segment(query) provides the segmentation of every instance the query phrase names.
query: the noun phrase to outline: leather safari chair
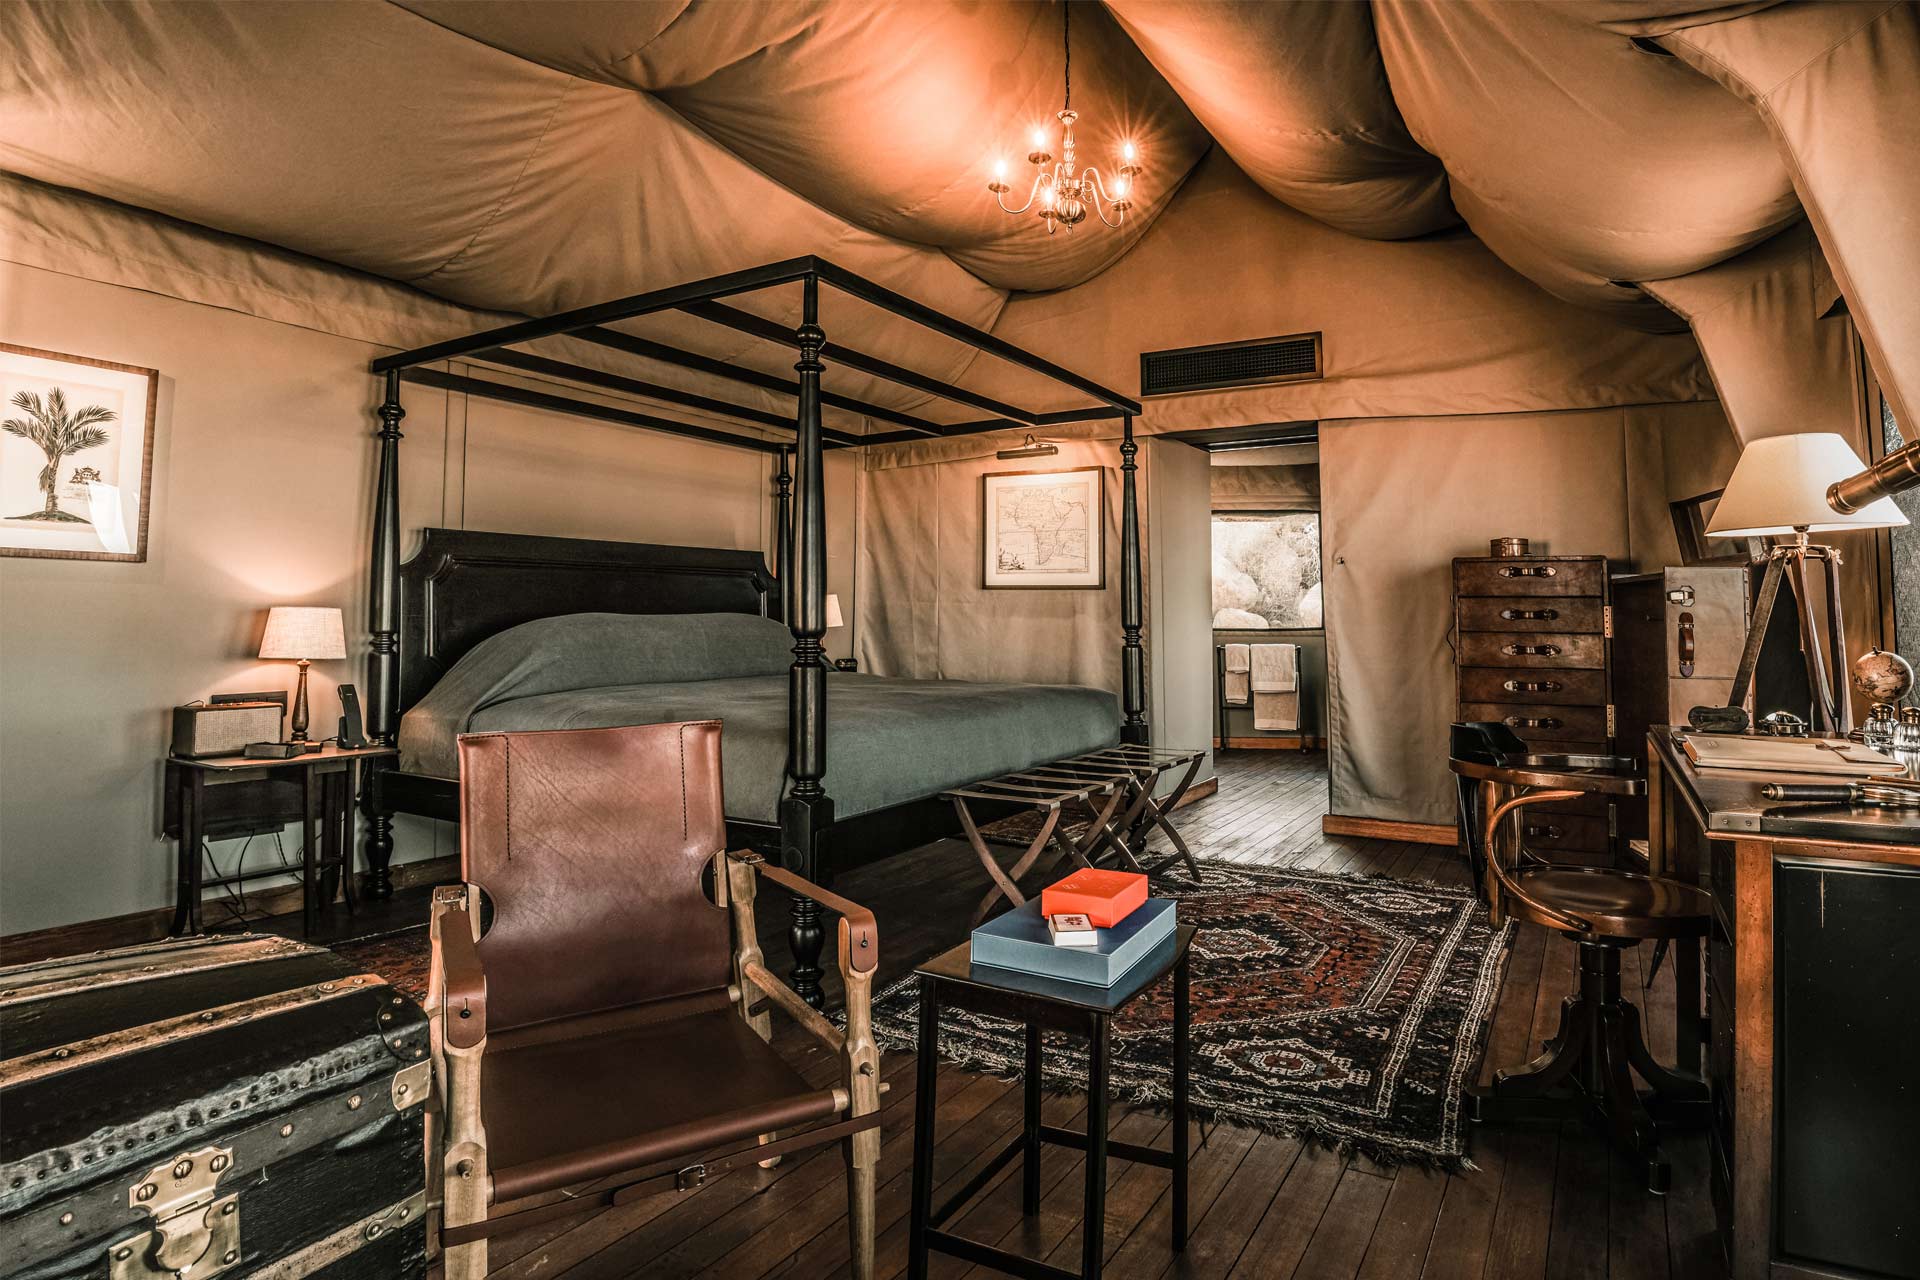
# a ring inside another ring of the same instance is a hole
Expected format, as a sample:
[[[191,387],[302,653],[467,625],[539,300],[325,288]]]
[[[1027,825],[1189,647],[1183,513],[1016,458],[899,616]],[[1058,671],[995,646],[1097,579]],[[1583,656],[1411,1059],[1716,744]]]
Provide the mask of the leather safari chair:
[[[463,884],[437,890],[432,905],[429,993],[438,1104],[429,1117],[427,1156],[430,1196],[442,1205],[431,1236],[442,1252],[446,1280],[485,1276],[488,1236],[542,1219],[664,1191],[697,1189],[710,1175],[837,1139],[846,1158],[854,1275],[871,1277],[880,1087],[869,996],[879,950],[872,914],[750,855],[724,852],[718,721],[620,728],[464,735],[460,740]],[[752,902],[761,876],[839,912],[839,962],[846,989],[846,1031],[837,1030],[765,969],[756,939]],[[792,1015],[839,1058],[840,1078],[825,1088],[808,1083],[770,1046],[772,1003]],[[702,887],[711,867],[717,905]]]

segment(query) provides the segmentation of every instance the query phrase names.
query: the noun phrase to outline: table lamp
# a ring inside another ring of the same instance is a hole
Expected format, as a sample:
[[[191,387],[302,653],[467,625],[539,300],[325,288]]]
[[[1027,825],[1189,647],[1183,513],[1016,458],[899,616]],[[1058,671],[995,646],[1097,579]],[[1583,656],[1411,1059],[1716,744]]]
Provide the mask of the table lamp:
[[[306,742],[308,722],[307,675],[310,661],[346,658],[342,610],[331,607],[274,606],[270,610],[259,653],[262,660],[293,660],[298,663],[299,675],[291,722],[291,742]]]
[[[843,616],[837,594],[830,593],[825,598],[825,629],[835,629],[845,625]]]
[[[1764,576],[1728,704],[1733,708],[1744,704],[1782,577],[1792,573],[1810,686],[1814,691],[1815,732],[1846,735],[1853,725],[1846,688],[1846,664],[1839,578],[1840,554],[1835,548],[1811,542],[1808,534],[1902,526],[1908,522],[1891,500],[1883,497],[1849,512],[1838,511],[1828,500],[1828,488],[1861,472],[1864,464],[1841,436],[1833,433],[1801,433],[1758,439],[1747,444],[1706,528],[1706,536],[1723,538],[1792,535],[1792,541],[1770,546]],[[1827,630],[1833,677],[1829,685],[1807,588],[1807,561],[1823,564],[1828,606]]]

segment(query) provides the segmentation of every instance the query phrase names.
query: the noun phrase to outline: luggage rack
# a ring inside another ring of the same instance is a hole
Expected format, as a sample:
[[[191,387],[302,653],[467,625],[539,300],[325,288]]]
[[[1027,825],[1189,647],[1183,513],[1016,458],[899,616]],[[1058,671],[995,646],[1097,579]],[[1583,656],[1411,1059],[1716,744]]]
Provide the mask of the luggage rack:
[[[1153,875],[1179,860],[1196,883],[1203,879],[1199,863],[1168,817],[1185,796],[1208,752],[1201,749],[1155,748],[1134,744],[1121,744],[1014,771],[941,793],[953,804],[965,836],[993,882],[974,913],[973,924],[981,923],[1001,897],[1017,908],[1027,901],[1015,883],[1037,864],[1050,845],[1054,849],[1053,867],[1064,861],[1083,867],[1099,866],[1104,857],[1126,870]],[[1040,816],[1040,826],[1009,869],[1003,869],[988,845],[1006,836],[985,834],[969,810],[969,801],[1022,806]],[[1152,865],[1142,864],[1153,831],[1165,832],[1174,850]],[[1153,796],[1162,775],[1184,768],[1175,788],[1162,800]],[[1070,836],[1062,827],[1070,813],[1087,820],[1080,836]]]

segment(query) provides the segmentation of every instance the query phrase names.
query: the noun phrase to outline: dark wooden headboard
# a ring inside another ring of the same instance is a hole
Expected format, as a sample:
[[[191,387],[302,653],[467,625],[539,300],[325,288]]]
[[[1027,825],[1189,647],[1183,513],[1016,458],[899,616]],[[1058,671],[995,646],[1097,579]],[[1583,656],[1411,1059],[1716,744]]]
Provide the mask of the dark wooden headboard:
[[[541,618],[581,612],[648,614],[731,612],[777,616],[773,579],[760,551],[630,543],[428,528],[421,549],[400,567],[399,707],[402,713],[418,702],[459,658],[480,641],[516,625]]]

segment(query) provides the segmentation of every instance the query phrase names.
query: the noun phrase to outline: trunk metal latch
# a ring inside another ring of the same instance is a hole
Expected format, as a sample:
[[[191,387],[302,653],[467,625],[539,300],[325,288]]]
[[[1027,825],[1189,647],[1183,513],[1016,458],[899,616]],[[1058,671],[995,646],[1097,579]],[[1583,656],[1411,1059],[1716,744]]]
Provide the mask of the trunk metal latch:
[[[166,1277],[170,1280],[205,1280],[236,1266],[241,1257],[238,1193],[224,1197],[217,1196],[217,1183],[233,1166],[232,1148],[210,1147],[172,1157],[129,1186],[128,1205],[155,1218],[153,1229],[122,1240],[109,1248],[110,1280],[144,1280],[151,1277]]]

